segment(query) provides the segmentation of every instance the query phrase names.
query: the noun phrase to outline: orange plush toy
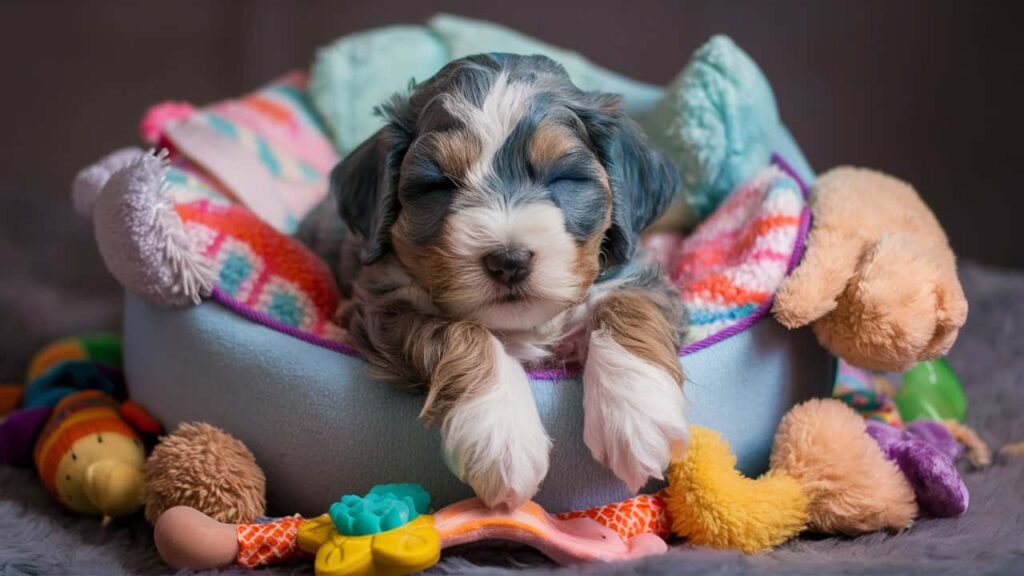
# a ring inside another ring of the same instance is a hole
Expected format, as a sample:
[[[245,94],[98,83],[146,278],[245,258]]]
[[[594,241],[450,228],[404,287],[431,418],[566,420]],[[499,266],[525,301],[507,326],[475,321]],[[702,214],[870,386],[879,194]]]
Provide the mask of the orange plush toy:
[[[823,174],[813,186],[810,198],[814,221],[803,260],[778,291],[774,306],[775,317],[790,329],[810,324],[824,347],[854,365],[881,371],[904,371],[922,360],[940,358],[950,349],[966,319],[968,306],[956,273],[956,258],[938,221],[911,186],[891,176],[865,169],[840,167]]]

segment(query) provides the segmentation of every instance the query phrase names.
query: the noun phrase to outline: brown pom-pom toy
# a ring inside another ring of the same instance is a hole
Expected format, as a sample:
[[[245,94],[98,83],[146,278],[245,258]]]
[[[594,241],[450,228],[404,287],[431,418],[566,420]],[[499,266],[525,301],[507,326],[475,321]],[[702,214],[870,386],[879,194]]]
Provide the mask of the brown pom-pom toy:
[[[186,423],[160,441],[145,464],[144,474],[146,486],[145,514],[148,521],[154,523],[166,509],[180,505],[192,507],[221,522],[230,523],[248,523],[265,512],[266,507],[264,474],[257,464],[253,455],[243,443],[220,429],[203,423]]]

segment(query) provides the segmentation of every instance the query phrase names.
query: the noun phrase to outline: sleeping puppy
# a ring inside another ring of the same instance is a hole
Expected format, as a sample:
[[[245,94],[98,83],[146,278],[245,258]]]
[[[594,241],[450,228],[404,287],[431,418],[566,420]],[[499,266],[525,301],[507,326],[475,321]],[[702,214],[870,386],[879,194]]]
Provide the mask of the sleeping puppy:
[[[489,506],[516,506],[533,496],[548,470],[550,442],[537,412],[524,366],[542,363],[557,348],[571,350],[584,365],[585,441],[593,455],[636,491],[684,449],[687,437],[678,350],[685,319],[677,297],[659,278],[657,267],[638,256],[639,233],[667,207],[679,184],[674,167],[650,145],[614,95],[579,91],[559,65],[544,57],[491,54],[463,58],[379,108],[388,123],[341,162],[331,173],[331,191],[347,228],[337,249],[344,289],[353,301],[341,316],[344,325],[379,377],[426,391],[421,420],[440,426],[446,463]]]

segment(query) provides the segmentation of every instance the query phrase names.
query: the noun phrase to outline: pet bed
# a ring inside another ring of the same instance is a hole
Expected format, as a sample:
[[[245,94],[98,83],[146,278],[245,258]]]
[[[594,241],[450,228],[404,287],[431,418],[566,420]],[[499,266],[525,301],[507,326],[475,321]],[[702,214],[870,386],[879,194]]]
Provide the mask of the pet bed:
[[[133,284],[131,275],[115,273],[130,290],[125,306],[125,367],[130,394],[168,427],[187,421],[204,421],[228,430],[252,449],[267,475],[268,499],[273,509],[310,514],[323,509],[343,492],[362,492],[382,482],[418,482],[442,505],[472,495],[444,466],[438,431],[424,429],[416,419],[422,400],[371,380],[359,355],[339,341],[343,334],[330,322],[339,299],[327,266],[289,235],[326,190],[326,173],[347,146],[337,135],[346,126],[334,112],[316,104],[337,77],[324,74],[322,62],[310,81],[297,72],[253,94],[200,109],[178,104],[156,107],[143,122],[144,137],[172,151],[162,174],[185,232],[211,264],[215,286],[202,305],[173,309],[154,305],[164,296],[152,282]],[[725,182],[732,194],[688,237],[658,236],[646,240],[680,290],[693,326],[681,354],[692,421],[721,432],[738,457],[739,468],[750,475],[764,471],[778,421],[798,401],[831,393],[834,363],[808,330],[787,331],[767,315],[775,289],[799,260],[810,222],[805,189],[813,175],[795,144],[781,125],[769,135],[760,135],[759,143],[774,152],[745,183]],[[582,391],[576,367],[560,366],[531,372],[531,384],[540,414],[554,444],[551,470],[535,500],[550,511],[574,510],[625,499],[627,487],[592,459],[582,440]],[[679,85],[663,90],[589,67],[589,75],[573,71],[584,65],[572,60],[567,68],[581,87],[622,92],[629,111],[639,118],[669,120],[666,105]],[[452,19],[431,22],[448,41],[444,58],[458,57],[477,45],[456,42]],[[102,235],[129,233],[115,227],[103,228],[97,207],[97,234],[102,248],[111,245]],[[404,28],[377,31],[378,36],[413,33]],[[507,38],[493,36],[495,49],[507,49]],[[566,55],[553,48],[543,48],[564,61]]]

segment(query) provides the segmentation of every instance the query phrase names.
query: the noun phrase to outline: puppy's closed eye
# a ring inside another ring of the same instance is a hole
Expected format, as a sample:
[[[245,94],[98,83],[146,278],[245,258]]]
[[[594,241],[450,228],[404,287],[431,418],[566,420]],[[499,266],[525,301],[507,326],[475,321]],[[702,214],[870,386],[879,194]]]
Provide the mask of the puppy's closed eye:
[[[548,185],[554,184],[566,181],[573,182],[583,182],[598,185],[602,171],[593,154],[584,148],[573,151],[560,157],[542,168],[542,174]]]

